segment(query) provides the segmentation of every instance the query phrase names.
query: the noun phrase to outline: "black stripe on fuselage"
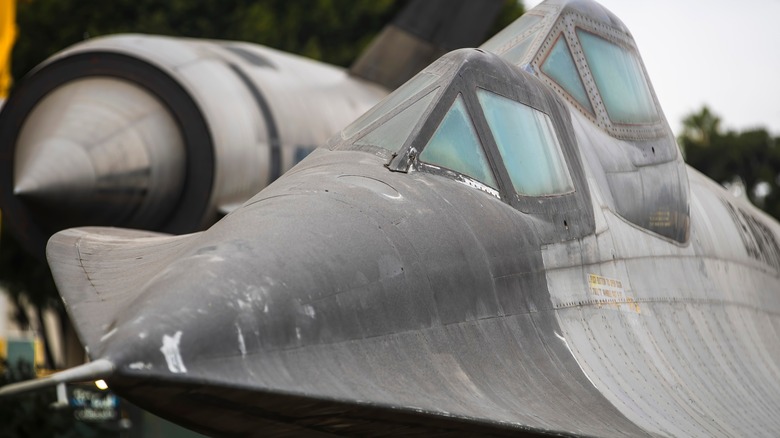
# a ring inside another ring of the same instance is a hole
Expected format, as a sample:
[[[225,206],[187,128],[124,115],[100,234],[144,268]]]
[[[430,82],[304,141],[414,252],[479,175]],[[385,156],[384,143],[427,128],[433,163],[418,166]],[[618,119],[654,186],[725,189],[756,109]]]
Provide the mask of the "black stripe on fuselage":
[[[278,129],[270,107],[267,101],[259,89],[239,67],[233,64],[228,63],[229,66],[247,87],[261,112],[268,134],[268,143],[270,147],[269,180],[269,184],[277,179],[281,176],[282,172],[281,142]]]

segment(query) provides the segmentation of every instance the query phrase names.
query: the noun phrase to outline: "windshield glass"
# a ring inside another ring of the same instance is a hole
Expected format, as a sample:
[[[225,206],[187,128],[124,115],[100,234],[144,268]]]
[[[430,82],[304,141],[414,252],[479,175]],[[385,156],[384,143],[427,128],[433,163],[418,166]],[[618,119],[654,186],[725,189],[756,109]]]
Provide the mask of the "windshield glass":
[[[542,65],[542,71],[560,86],[580,104],[584,108],[589,112],[594,113],[592,107],[568,46],[563,35],[560,35],[557,40],[553,48]]]
[[[609,116],[613,123],[630,124],[644,124],[657,122],[659,119],[653,99],[639,60],[633,53],[594,34],[578,29],[577,33],[586,59]]]
[[[377,120],[382,116],[390,112],[406,100],[434,82],[440,76],[426,72],[421,72],[402,86],[389,95],[375,106],[369,110],[342,131],[342,137],[348,138],[356,134]]]
[[[423,150],[420,156],[421,161],[455,171],[468,176],[486,185],[495,189],[497,185],[481,144],[478,139],[475,129],[462,98],[459,94],[443,120]]]
[[[573,191],[573,184],[564,160],[561,149],[550,118],[547,114],[518,102],[482,89],[478,89],[477,95],[515,190],[518,194],[532,196],[563,194]]]
[[[436,95],[439,88],[437,87],[411,105],[377,127],[358,140],[353,143],[356,145],[368,145],[380,147],[394,152],[399,150],[403,146],[405,141],[422,118],[425,111],[430,105]]]

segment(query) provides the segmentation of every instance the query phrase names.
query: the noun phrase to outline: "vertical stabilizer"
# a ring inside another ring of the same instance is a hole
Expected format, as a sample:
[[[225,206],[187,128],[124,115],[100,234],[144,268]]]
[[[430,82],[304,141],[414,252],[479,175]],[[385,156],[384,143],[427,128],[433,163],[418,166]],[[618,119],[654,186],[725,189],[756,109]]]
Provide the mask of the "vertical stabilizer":
[[[475,47],[483,42],[502,7],[504,0],[412,0],[401,12],[392,23],[385,27],[381,33],[352,66],[350,72],[354,75],[382,85],[390,89],[395,89],[443,54],[454,49],[466,47]]]

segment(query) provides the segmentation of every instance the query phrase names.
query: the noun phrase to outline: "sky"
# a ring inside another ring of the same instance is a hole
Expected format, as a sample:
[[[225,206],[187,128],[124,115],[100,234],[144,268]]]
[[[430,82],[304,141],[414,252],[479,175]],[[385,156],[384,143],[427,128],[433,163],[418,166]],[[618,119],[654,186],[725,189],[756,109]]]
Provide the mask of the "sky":
[[[758,127],[767,128],[774,136],[780,136],[780,0],[659,0],[651,1],[629,0],[596,0],[625,22],[634,37],[655,90],[671,128],[678,135],[682,129],[682,118],[705,105],[722,119],[721,126],[726,129],[742,130]],[[537,4],[540,0],[524,0],[524,4],[528,10]]]

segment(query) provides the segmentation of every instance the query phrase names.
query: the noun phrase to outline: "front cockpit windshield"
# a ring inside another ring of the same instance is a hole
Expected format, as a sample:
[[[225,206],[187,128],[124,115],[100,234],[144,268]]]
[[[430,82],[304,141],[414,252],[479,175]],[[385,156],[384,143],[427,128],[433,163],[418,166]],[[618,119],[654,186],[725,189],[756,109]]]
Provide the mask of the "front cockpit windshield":
[[[401,148],[434,99],[439,88],[435,88],[427,93],[374,129],[356,140],[354,144],[380,147],[389,151],[395,152]]]
[[[509,88],[502,92],[491,91],[498,78],[475,73],[467,59],[477,59],[481,62],[488,62],[484,58],[503,63],[496,58],[477,51],[465,51],[441,62],[452,70],[440,76],[423,74],[397,91],[342,133],[342,140],[346,135],[353,134],[340,148],[390,152],[388,166],[391,170],[428,172],[447,177],[499,197],[501,192],[513,199],[520,197],[560,196],[575,190],[556,130],[550,116],[543,111],[517,100],[520,96],[511,82],[503,82]],[[465,78],[476,74],[480,80],[472,78],[469,83]],[[463,68],[473,73],[464,75]]]
[[[342,138],[349,138],[363,132],[382,117],[392,112],[402,104],[408,102],[409,98],[417,94],[421,91],[432,85],[440,76],[426,71],[423,71],[411,79],[405,84],[397,89],[375,106],[369,110],[342,131]]]
[[[478,137],[461,95],[458,95],[451,107],[420,155],[420,160],[426,163],[443,167],[470,177],[495,189],[497,185],[483,148]]]
[[[552,122],[547,114],[516,101],[482,89],[477,89],[478,98],[516,193],[525,196],[543,196],[567,193],[573,191],[573,183],[569,174]]]

